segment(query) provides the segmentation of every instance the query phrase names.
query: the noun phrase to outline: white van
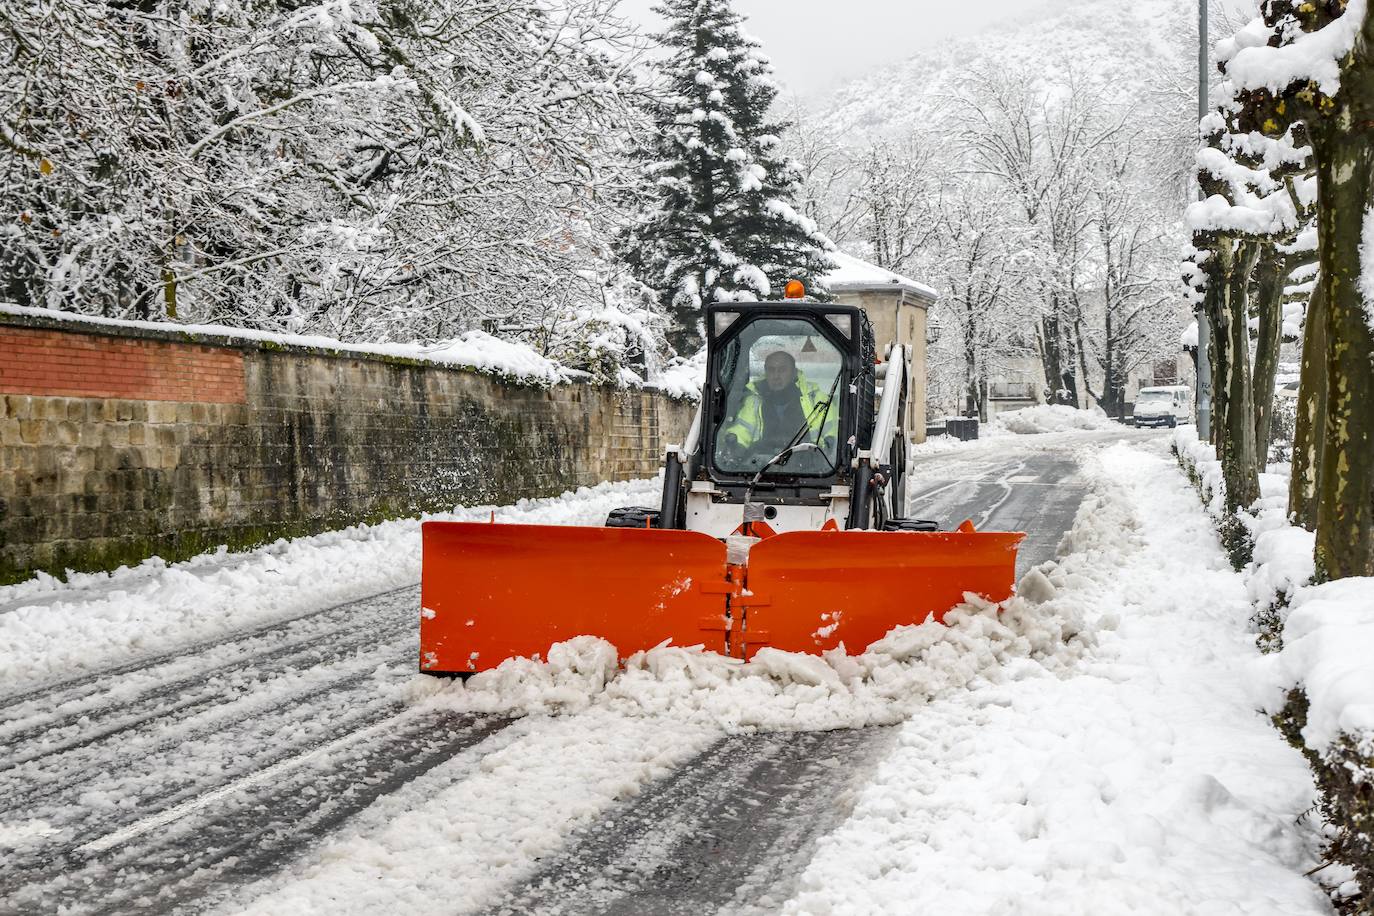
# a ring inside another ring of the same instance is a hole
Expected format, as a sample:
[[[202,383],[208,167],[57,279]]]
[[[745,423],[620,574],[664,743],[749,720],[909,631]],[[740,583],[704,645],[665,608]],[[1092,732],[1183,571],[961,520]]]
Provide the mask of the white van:
[[[1189,387],[1180,385],[1140,388],[1134,408],[1134,425],[1138,427],[1143,426],[1164,426],[1173,427],[1182,422],[1191,422],[1192,414],[1192,401]]]

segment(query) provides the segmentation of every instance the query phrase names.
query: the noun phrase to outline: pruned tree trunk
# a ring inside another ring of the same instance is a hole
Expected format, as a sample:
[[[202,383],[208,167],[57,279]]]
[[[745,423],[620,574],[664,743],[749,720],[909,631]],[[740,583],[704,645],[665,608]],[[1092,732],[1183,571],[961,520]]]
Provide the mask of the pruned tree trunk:
[[[1225,486],[1225,509],[1231,516],[1251,505],[1260,497],[1251,393],[1252,382],[1249,351],[1247,293],[1250,273],[1258,250],[1254,244],[1246,243],[1233,246],[1227,238],[1214,249],[1217,275],[1209,285],[1209,297],[1212,301],[1216,350],[1216,392],[1224,392],[1221,411],[1213,419],[1218,428],[1217,449]]]
[[[1288,508],[1291,522],[1310,531],[1315,531],[1317,522],[1317,504],[1321,449],[1324,438],[1327,389],[1327,362],[1326,358],[1327,320],[1322,280],[1318,276],[1306,309]]]
[[[1367,119],[1312,131],[1318,171],[1320,277],[1327,314],[1327,407],[1317,488],[1319,504],[1316,532],[1316,561],[1318,580],[1374,575],[1374,405],[1374,328],[1360,288],[1363,227],[1374,193],[1374,126]],[[1374,96],[1374,67],[1364,66],[1343,77],[1342,91],[1364,100]]]
[[[1279,353],[1282,337],[1283,293],[1289,269],[1288,259],[1270,241],[1261,244],[1254,272],[1255,284],[1255,309],[1258,314],[1258,330],[1253,379],[1253,419],[1258,460],[1261,470],[1267,465]]]

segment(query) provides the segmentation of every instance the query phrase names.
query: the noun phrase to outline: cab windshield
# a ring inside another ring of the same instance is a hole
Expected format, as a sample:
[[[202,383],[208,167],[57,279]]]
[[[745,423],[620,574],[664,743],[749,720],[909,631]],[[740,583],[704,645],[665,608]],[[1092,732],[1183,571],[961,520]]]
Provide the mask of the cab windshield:
[[[797,451],[768,470],[770,475],[831,475],[838,462],[838,436],[844,369],[843,353],[810,322],[798,319],[765,318],[750,323],[724,346],[717,364],[715,383],[723,398],[722,419],[716,432],[712,462],[719,471],[732,474],[753,474],[790,445],[812,442],[818,449]]]

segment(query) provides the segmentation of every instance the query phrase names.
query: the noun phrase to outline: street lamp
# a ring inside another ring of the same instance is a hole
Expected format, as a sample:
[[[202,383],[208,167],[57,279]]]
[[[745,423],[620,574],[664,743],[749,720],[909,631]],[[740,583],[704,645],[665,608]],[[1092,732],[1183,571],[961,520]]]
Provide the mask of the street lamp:
[[[1209,350],[1211,329],[1205,311],[1205,302],[1199,302],[1194,310],[1198,331],[1197,354],[1197,386],[1196,397],[1197,433],[1200,440],[1207,441],[1211,438],[1211,384]],[[1198,46],[1198,124],[1208,114],[1208,0],[1198,0],[1199,41]],[[1203,200],[1204,194],[1199,181],[1198,199]]]

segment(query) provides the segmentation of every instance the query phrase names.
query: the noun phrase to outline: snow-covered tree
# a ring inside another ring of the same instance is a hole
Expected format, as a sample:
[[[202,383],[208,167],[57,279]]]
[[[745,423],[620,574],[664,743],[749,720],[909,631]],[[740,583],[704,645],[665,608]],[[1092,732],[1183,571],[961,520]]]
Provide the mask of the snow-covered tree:
[[[778,91],[758,42],[746,35],[729,0],[667,0],[657,9],[668,22],[661,40],[671,54],[659,64],[664,82],[662,99],[653,107],[654,129],[642,154],[652,201],[623,239],[622,251],[639,280],[659,291],[664,309],[673,317],[668,340],[682,354],[699,344],[701,308],[712,301],[750,300],[777,293],[786,279],[800,279],[815,293],[824,293],[817,280],[832,266],[825,252],[831,247],[814,222],[794,209],[801,170],[780,150],[780,136],[786,126],[769,113]]]
[[[1261,16],[1238,33],[1224,69],[1233,86],[1233,110],[1241,128],[1281,137],[1299,121],[1305,125],[1316,173],[1319,283],[1308,317],[1306,334],[1324,334],[1326,359],[1304,363],[1303,387],[1321,386],[1327,392],[1317,476],[1316,566],[1320,577],[1374,576],[1374,413],[1367,407],[1374,396],[1374,323],[1369,302],[1374,299],[1374,270],[1368,263],[1374,225],[1368,214],[1374,206],[1374,10],[1366,2],[1298,3],[1291,0],[1265,0]]]
[[[949,178],[937,216],[936,248],[931,253],[931,277],[943,294],[934,312],[941,332],[933,356],[937,363],[952,363],[961,378],[959,408],[965,415],[988,418],[989,380],[1005,368],[1008,359],[1031,355],[1029,327],[1019,319],[1018,306],[1024,302],[1017,292],[1034,270],[1031,253],[1020,247],[1021,235],[986,180]]]
[[[1124,416],[1128,381],[1135,369],[1175,354],[1176,327],[1186,319],[1182,302],[1164,278],[1173,265],[1171,255],[1175,242],[1152,182],[1139,173],[1142,155],[1135,142],[1121,142],[1105,152],[1089,170],[1091,197],[1088,210],[1095,227],[1094,249],[1087,263],[1084,279],[1073,286],[1086,292],[1075,297],[1075,330],[1087,393],[1112,416]],[[1101,388],[1094,390],[1093,377],[1101,379]]]
[[[534,339],[555,302],[567,316],[602,306],[605,292],[585,277],[608,274],[609,242],[624,220],[615,203],[632,183],[628,147],[645,124],[636,105],[641,89],[629,76],[638,52],[633,31],[614,15],[614,0],[569,0],[513,4],[498,0],[318,0],[301,5],[182,0],[113,5],[89,0],[39,0],[0,6],[6,66],[0,77],[0,198],[9,217],[0,228],[1,297],[24,304],[125,316],[234,323],[274,330],[319,332],[350,339],[436,339],[491,325]]]
[[[1073,287],[1089,253],[1091,226],[1089,169],[1122,130],[1127,114],[1104,105],[1101,95],[1071,76],[1067,87],[1046,86],[1040,75],[1013,70],[974,74],[965,91],[956,100],[962,138],[971,170],[994,180],[1004,189],[1008,205],[1017,211],[1039,251],[1038,274],[1034,281],[1039,291],[1037,347],[1054,402],[1079,406],[1078,378],[1082,364],[1074,331],[1075,297]]]

